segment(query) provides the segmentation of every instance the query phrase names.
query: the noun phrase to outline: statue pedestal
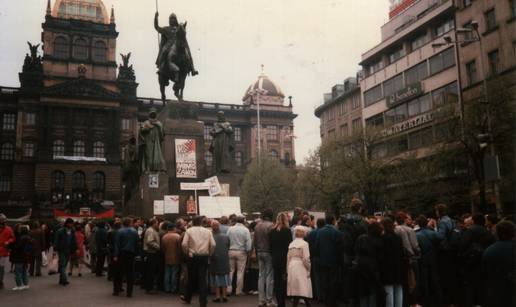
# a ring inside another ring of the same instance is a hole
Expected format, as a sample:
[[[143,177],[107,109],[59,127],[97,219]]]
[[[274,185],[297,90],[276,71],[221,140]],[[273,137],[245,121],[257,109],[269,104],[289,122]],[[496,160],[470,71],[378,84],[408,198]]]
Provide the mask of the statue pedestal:
[[[169,187],[169,176],[165,173],[162,172],[157,174],[144,174],[140,176],[139,182],[139,186],[136,193],[134,193],[128,203],[127,211],[132,214],[135,214],[142,217],[147,218],[154,216],[153,208],[154,200],[163,200],[165,195],[168,195]],[[158,178],[158,187],[151,187],[150,181],[149,177],[154,175]]]

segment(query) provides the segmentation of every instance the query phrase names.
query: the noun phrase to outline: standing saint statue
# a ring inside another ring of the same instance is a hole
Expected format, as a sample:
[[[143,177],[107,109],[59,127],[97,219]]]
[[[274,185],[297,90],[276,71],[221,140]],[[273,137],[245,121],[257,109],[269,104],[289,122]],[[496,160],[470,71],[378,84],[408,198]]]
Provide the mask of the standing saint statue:
[[[216,173],[230,173],[233,162],[234,141],[233,134],[233,129],[230,124],[225,118],[224,112],[219,111],[217,115],[218,119],[214,124],[213,128],[210,130],[210,134],[213,138],[212,142],[209,149],[214,157],[214,164]]]
[[[158,20],[159,12],[155,13],[154,26],[156,30],[161,36],[159,51],[156,63],[158,70],[159,81],[162,101],[165,102],[166,98],[165,90],[171,80],[174,84],[173,87],[174,93],[178,100],[182,101],[186,78],[189,73],[193,76],[198,74],[194,67],[193,61],[186,36],[186,29],[187,23],[180,24],[177,19],[176,15],[172,13],[169,18],[169,26],[163,27],[159,27]]]
[[[140,149],[142,151],[141,156],[141,171],[142,173],[166,171],[165,163],[162,152],[162,143],[164,139],[164,130],[161,122],[157,118],[157,113],[155,108],[151,108],[149,112],[149,118],[140,125],[140,138],[141,142]]]

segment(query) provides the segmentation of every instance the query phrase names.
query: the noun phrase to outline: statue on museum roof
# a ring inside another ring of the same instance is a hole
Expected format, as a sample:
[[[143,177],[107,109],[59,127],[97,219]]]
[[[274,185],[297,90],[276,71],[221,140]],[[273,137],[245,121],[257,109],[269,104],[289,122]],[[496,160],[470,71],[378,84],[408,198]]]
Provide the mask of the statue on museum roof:
[[[140,163],[141,172],[144,173],[166,171],[165,161],[162,152],[162,145],[164,138],[164,131],[162,123],[157,118],[157,112],[155,108],[151,108],[149,112],[149,118],[141,124],[139,131],[140,139],[141,160]]]
[[[210,130],[210,134],[213,138],[212,142],[210,146],[209,151],[214,155],[214,161],[215,171],[217,174],[222,173],[231,173],[231,167],[234,161],[233,158],[234,144],[233,129],[230,123],[225,119],[224,111],[219,111],[217,115],[218,119],[214,124],[212,129]]]
[[[173,12],[169,18],[169,26],[163,27],[159,27],[158,20],[159,12],[155,13],[154,26],[156,30],[161,36],[159,47],[159,51],[156,63],[158,70],[158,74],[162,101],[166,102],[166,97],[165,90],[171,80],[174,83],[173,88],[175,96],[181,101],[183,100],[183,92],[187,75],[190,74],[194,76],[198,74],[195,68],[186,35],[186,30],[187,22],[180,24],[176,16]]]
[[[133,67],[133,64],[129,65],[129,60],[131,56],[131,52],[127,53],[129,54],[123,55],[125,54],[120,54],[122,58],[122,64],[119,65],[119,69],[118,80],[136,81],[135,74]]]
[[[42,62],[42,57],[38,55],[38,49],[40,45],[41,44],[33,45],[29,42],[26,43],[29,45],[30,53],[30,55],[28,54],[25,56],[23,68],[22,67],[23,72],[41,72],[43,71]]]

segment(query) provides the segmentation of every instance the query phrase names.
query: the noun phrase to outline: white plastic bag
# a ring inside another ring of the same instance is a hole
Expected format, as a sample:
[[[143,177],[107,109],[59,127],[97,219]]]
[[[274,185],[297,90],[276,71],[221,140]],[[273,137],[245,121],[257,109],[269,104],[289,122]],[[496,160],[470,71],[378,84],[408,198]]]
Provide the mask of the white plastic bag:
[[[47,253],[44,251],[42,251],[42,266],[45,267],[48,265],[48,260]]]

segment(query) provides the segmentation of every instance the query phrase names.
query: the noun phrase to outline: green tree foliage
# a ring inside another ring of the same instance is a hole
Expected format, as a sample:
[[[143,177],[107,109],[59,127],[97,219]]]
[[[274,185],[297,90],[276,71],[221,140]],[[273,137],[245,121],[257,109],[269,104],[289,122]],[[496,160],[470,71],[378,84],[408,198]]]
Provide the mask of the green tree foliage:
[[[247,170],[242,185],[241,198],[243,210],[248,213],[255,212],[260,212],[266,208],[271,208],[277,212],[284,210],[295,208],[294,186],[295,178],[295,174],[293,170],[286,167],[277,160],[262,154],[261,160],[256,159],[252,161]]]

